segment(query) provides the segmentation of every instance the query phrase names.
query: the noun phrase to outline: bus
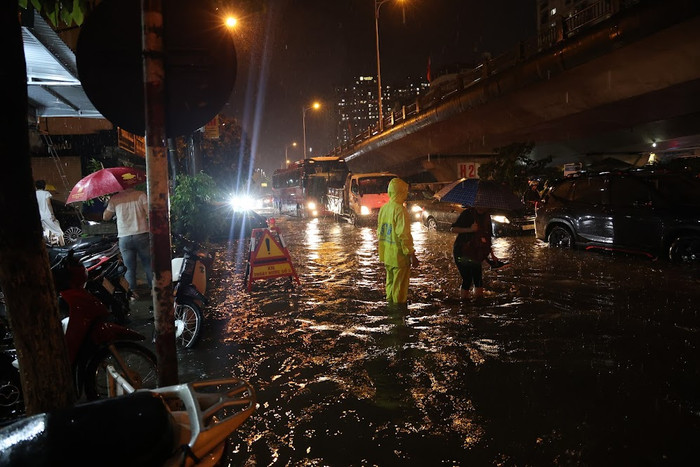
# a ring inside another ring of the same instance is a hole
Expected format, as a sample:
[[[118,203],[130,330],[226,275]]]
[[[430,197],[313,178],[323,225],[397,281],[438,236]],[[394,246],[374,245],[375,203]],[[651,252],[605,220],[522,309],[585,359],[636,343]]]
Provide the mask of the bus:
[[[291,214],[300,217],[316,217],[330,214],[325,207],[326,196],[329,188],[338,188],[343,187],[349,171],[344,158],[326,156],[305,159],[291,163],[284,169],[276,169],[272,176],[274,205],[280,214]]]

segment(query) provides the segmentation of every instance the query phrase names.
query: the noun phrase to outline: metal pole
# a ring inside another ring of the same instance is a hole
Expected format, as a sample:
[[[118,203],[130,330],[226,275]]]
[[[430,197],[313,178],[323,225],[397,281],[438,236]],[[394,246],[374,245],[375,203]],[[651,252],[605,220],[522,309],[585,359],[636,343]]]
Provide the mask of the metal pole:
[[[303,159],[306,159],[306,134],[305,115],[308,108],[303,108],[302,116],[303,124]]]
[[[166,156],[165,105],[165,78],[163,32],[163,17],[162,0],[142,0],[142,36],[146,130],[145,135],[151,257],[151,263],[154,276],[152,290],[156,336],[155,345],[158,362],[158,374],[159,386],[170,386],[178,383],[178,373],[174,332],[174,312],[171,269],[171,248],[170,239],[168,165]]]
[[[381,70],[380,57],[379,34],[379,28],[378,24],[380,7],[384,2],[389,0],[375,0],[375,29],[376,47],[377,69],[378,100],[379,129],[381,133],[383,130],[383,122],[382,99]]]

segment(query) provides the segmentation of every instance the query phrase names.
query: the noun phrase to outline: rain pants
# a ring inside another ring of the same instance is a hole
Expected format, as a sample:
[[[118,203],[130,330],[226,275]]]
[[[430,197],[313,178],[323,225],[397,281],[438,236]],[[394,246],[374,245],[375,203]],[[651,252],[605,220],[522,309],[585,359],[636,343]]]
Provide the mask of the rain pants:
[[[399,178],[393,178],[388,185],[389,202],[382,206],[379,212],[377,233],[378,241],[379,259],[385,264],[386,272],[386,296],[388,303],[407,303],[408,288],[410,275],[411,257],[414,252],[413,240],[410,230],[411,223],[409,214],[403,204],[408,196],[408,184]]]

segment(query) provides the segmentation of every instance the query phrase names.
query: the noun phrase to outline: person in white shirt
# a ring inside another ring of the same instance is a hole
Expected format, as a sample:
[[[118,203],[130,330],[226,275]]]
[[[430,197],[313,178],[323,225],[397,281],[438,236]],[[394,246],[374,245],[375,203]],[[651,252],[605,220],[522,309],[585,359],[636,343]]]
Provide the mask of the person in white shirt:
[[[35,183],[37,201],[42,225],[44,232],[44,236],[50,241],[55,241],[61,246],[65,244],[64,233],[58,221],[55,217],[52,206],[50,201],[52,197],[51,193],[46,190],[46,184],[45,180],[37,180]]]
[[[124,263],[127,269],[125,276],[133,293],[137,283],[136,279],[137,257],[140,261],[145,273],[149,290],[152,286],[152,274],[150,254],[150,242],[148,218],[148,199],[144,192],[131,188],[112,195],[103,214],[103,220],[111,220],[116,214],[117,229],[120,249]]]

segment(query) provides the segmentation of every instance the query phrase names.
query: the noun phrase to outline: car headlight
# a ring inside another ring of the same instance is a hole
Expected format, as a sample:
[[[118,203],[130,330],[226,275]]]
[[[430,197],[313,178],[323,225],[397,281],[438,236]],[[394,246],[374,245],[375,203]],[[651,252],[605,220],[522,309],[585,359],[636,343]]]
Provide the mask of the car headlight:
[[[234,211],[241,211],[252,210],[256,208],[257,206],[256,200],[253,197],[245,195],[232,195],[229,200],[229,204],[230,204]]]
[[[419,213],[424,209],[421,206],[417,205],[412,205],[411,210],[411,211],[415,213]]]
[[[371,209],[366,206],[362,205],[360,210],[360,214],[364,216],[368,215],[371,213]]]
[[[505,216],[501,215],[492,215],[491,218],[491,220],[497,223],[505,224],[509,224],[510,223],[509,219]]]
[[[316,210],[317,207],[315,202],[311,201],[307,203],[307,208],[312,211],[315,210]]]

